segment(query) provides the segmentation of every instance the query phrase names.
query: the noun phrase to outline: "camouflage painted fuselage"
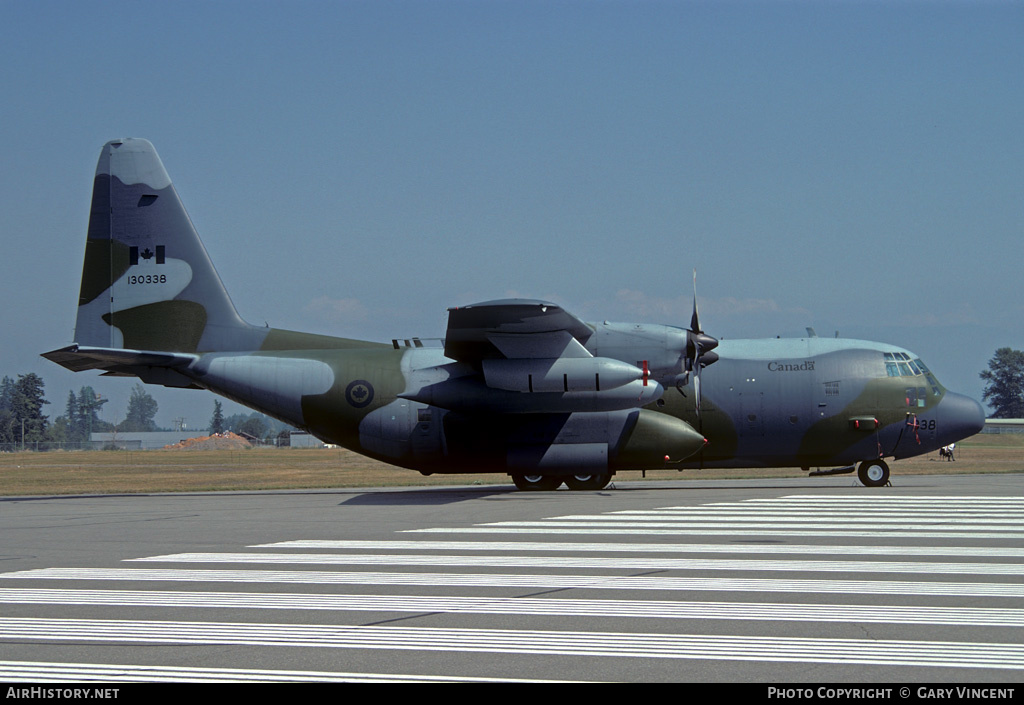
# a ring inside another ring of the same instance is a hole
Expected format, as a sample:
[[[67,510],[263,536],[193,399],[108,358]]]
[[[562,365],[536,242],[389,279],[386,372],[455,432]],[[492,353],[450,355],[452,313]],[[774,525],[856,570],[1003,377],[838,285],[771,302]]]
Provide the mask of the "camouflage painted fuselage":
[[[944,390],[915,355],[894,346],[858,341],[814,338],[722,341],[701,377],[702,401],[695,404],[694,345],[714,340],[699,331],[652,324],[585,324],[552,303],[528,300],[492,301],[451,310],[443,347],[423,346],[420,341],[384,344],[252,326],[239,318],[152,145],[144,140],[116,140],[105,146],[97,166],[74,344],[44,356],[72,370],[96,369],[165,386],[207,389],[357,452],[426,473],[507,472],[517,478],[602,475],[647,468],[825,466],[925,453],[979,431],[984,420],[978,403]]]
[[[494,403],[505,411],[473,411],[481,403],[468,390],[485,395],[483,376],[471,366],[445,357],[442,348],[375,346],[339,339],[335,350],[260,351],[242,355],[212,354],[201,357],[188,373],[194,383],[305,429],[323,439],[388,462],[426,472],[528,471],[541,469],[554,474],[585,469],[633,470],[666,467],[792,467],[839,466],[879,457],[909,457],[932,451],[978,431],[979,414],[973,401],[945,390],[928,372],[889,377],[884,354],[914,356],[898,347],[863,341],[812,338],[722,341],[716,364],[704,372],[701,416],[694,409],[692,384],[681,389],[650,382],[655,398],[640,409],[511,413],[503,399]],[[455,410],[409,399],[425,387],[454,383],[467,402]],[[692,455],[686,442],[673,443],[676,421],[683,421],[709,440]],[[546,399],[520,402],[526,409],[554,403]],[[561,453],[543,463],[542,457],[561,447]]]

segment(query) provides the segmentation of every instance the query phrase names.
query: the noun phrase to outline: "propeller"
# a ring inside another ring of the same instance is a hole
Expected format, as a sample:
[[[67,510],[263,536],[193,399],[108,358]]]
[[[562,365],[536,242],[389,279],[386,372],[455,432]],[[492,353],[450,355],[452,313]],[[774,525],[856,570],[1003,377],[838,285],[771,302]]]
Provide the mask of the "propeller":
[[[679,386],[685,386],[689,380],[690,373],[693,372],[694,389],[696,412],[699,419],[701,410],[701,397],[700,374],[702,369],[718,360],[719,356],[712,351],[718,344],[718,340],[709,335],[705,334],[700,324],[698,309],[696,285],[696,271],[694,268],[693,281],[694,292],[693,303],[693,311],[689,330],[687,336],[687,340],[684,363],[685,373]]]

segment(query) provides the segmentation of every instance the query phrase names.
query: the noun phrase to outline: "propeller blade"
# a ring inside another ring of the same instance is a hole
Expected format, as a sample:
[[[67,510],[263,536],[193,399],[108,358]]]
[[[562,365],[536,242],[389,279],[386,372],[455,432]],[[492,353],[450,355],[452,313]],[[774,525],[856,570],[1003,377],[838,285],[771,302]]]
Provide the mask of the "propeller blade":
[[[701,413],[701,397],[700,374],[700,367],[698,366],[694,373],[694,387],[695,397],[696,413],[699,420]]]
[[[719,356],[711,351],[718,345],[718,340],[711,336],[704,333],[700,324],[697,299],[696,278],[696,268],[693,272],[693,286],[694,290],[693,309],[688,337],[687,353],[685,367],[687,373],[693,372],[695,402],[697,416],[700,417],[701,407],[700,375],[702,368],[715,362]]]
[[[700,327],[697,300],[696,277],[696,270],[694,267],[693,274],[693,288],[694,292],[693,301],[693,312],[692,312],[690,328],[694,333],[704,333]]]

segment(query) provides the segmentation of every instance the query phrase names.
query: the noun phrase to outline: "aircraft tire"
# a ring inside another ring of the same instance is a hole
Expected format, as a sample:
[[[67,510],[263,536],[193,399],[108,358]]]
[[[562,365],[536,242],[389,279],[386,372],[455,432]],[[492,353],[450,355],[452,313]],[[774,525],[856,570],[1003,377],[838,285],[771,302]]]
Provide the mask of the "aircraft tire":
[[[890,474],[888,465],[881,459],[862,461],[858,469],[858,477],[863,485],[869,487],[880,487],[884,486],[889,482]]]
[[[552,491],[557,489],[562,484],[563,478],[556,476],[516,474],[512,474],[512,478],[515,485],[520,491]]]
[[[587,475],[579,474],[568,476],[564,479],[565,483],[570,490],[599,490],[605,488],[611,480],[611,473],[603,473],[599,474],[591,474]]]

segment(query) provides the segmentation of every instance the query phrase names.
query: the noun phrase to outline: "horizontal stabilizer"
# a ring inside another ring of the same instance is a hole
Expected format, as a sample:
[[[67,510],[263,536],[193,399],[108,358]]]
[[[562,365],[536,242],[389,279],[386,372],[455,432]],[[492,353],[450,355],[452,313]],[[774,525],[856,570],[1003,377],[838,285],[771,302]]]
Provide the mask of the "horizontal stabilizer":
[[[99,369],[116,372],[125,367],[150,367],[171,368],[186,367],[199,358],[197,355],[182,353],[172,353],[80,346],[76,344],[70,346],[42,354],[42,356],[72,371]]]

